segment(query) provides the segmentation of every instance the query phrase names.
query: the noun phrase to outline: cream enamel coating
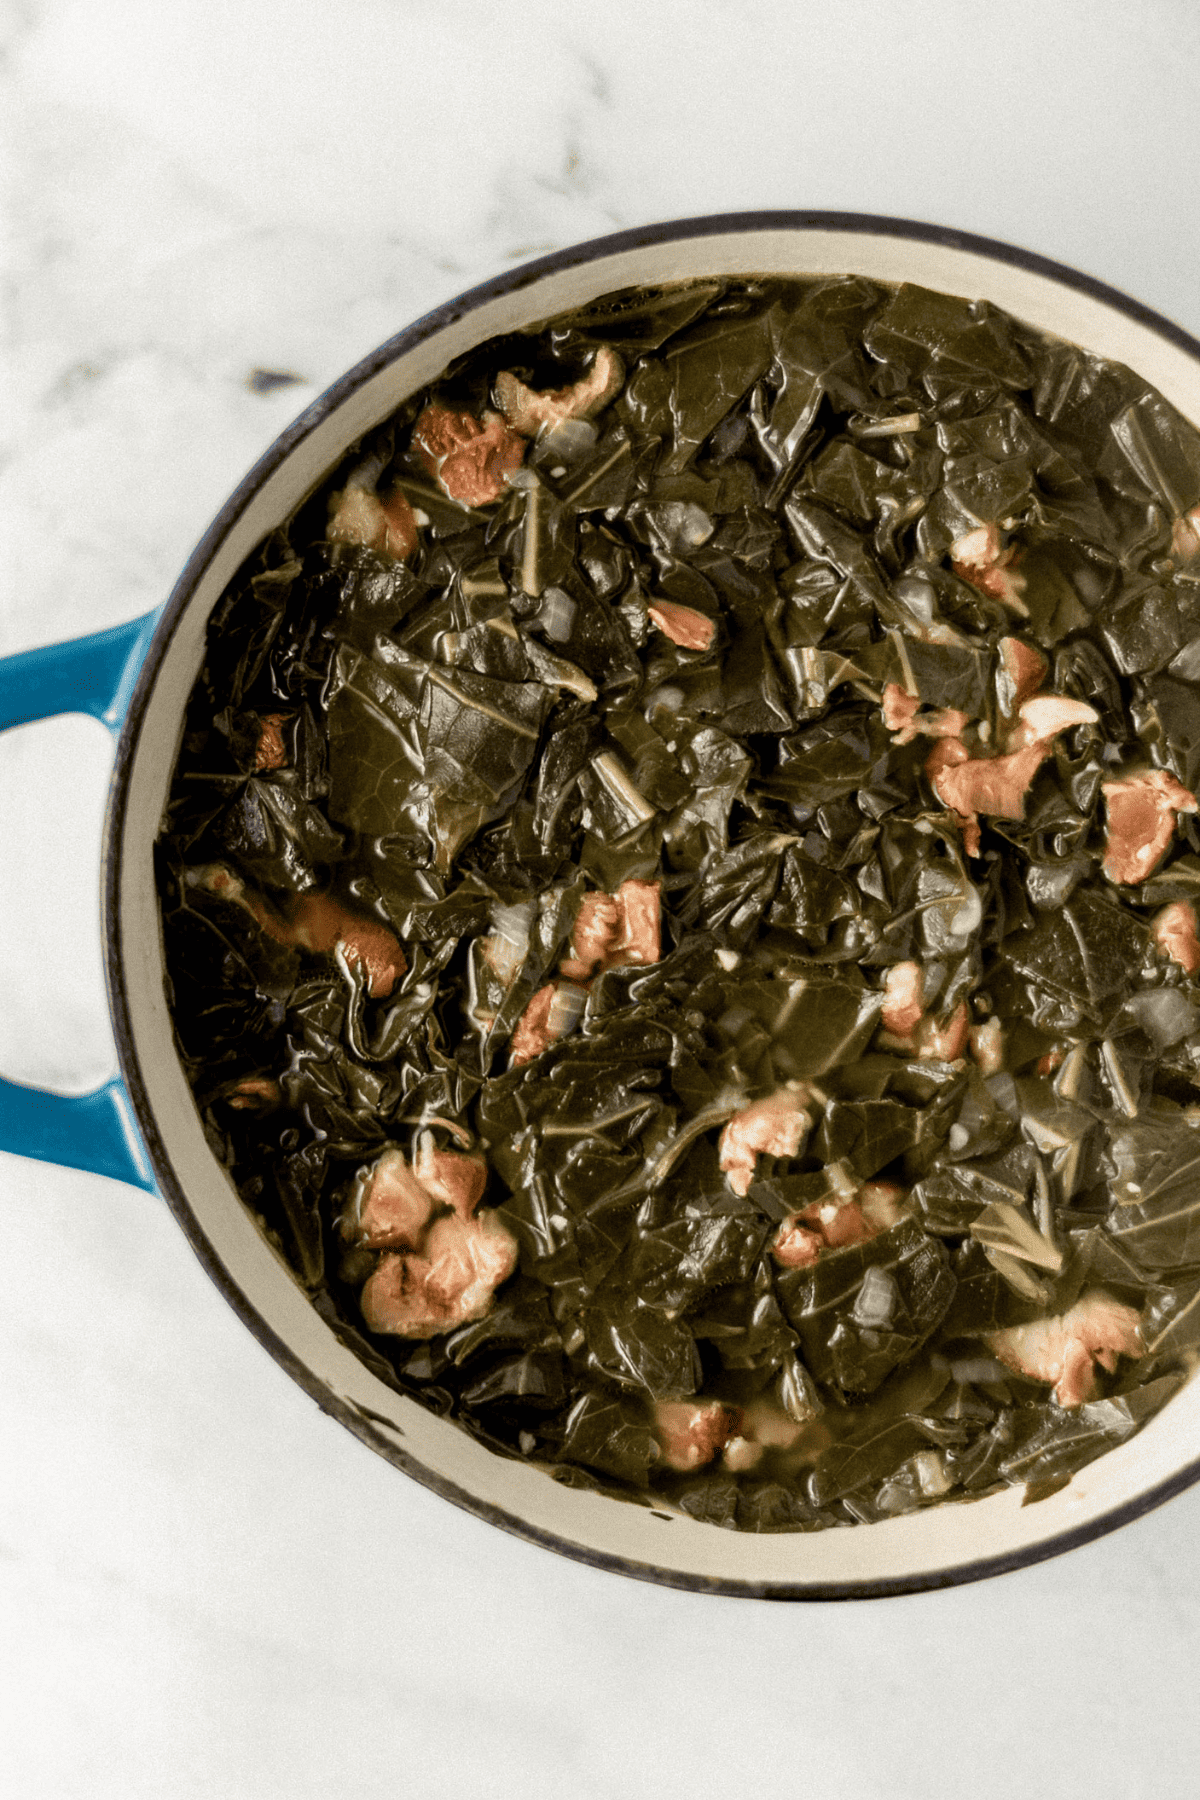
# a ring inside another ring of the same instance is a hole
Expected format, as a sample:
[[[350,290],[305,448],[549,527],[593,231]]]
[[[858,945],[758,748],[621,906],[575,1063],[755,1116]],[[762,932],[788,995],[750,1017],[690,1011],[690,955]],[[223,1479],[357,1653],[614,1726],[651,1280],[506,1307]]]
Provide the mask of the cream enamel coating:
[[[1200,358],[1106,300],[985,250],[926,241],[876,221],[872,230],[785,223],[769,215],[694,234],[686,224],[636,248],[588,246],[536,278],[463,305],[461,315],[401,350],[306,417],[316,421],[268,471],[199,569],[194,558],[179,593],[191,595],[173,627],[170,607],[153,679],[144,679],[122,747],[127,787],[113,810],[109,856],[119,858],[109,957],[115,1012],[133,1040],[122,1048],[126,1075],[158,1133],[160,1178],[165,1157],[196,1224],[184,1221],[217,1279],[263,1322],[268,1346],[303,1368],[309,1390],[382,1452],[477,1512],[575,1555],[675,1584],[782,1595],[943,1585],[1037,1558],[1144,1507],[1155,1490],[1184,1482],[1200,1459],[1200,1383],[1192,1382],[1136,1438],[1090,1465],[1060,1493],[1024,1509],[1020,1489],[968,1505],[947,1505],[872,1526],[811,1534],[743,1535],[560,1485],[540,1470],[498,1456],[379,1382],[328,1330],[249,1216],[209,1150],[173,1044],[166,999],[151,851],[172,771],[184,707],[202,658],[205,622],[222,589],[257,541],[297,506],[350,445],[469,346],[625,286],[735,273],[853,273],[987,299],[1041,328],[1134,367],[1190,418],[1200,423]]]

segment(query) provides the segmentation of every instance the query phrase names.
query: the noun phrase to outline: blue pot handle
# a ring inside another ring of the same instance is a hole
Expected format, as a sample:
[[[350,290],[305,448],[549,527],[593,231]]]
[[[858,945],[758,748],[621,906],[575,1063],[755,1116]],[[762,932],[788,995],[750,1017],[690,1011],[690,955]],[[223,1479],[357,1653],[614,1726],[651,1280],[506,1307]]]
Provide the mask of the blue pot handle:
[[[102,722],[114,735],[120,730],[138,673],[159,619],[156,611],[120,627],[0,659],[0,730],[71,711],[86,713]],[[85,1095],[65,1096],[0,1079],[0,1149],[110,1176],[153,1192],[157,1190],[125,1087],[118,1077]]]

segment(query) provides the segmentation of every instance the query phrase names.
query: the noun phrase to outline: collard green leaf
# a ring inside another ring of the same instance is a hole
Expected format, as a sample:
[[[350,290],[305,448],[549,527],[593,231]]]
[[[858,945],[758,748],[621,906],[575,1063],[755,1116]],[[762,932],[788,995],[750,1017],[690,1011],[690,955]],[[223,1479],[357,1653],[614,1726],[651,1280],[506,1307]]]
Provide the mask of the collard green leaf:
[[[1200,590],[1180,584],[1155,584],[1141,587],[1112,612],[1105,615],[1101,627],[1103,637],[1117,670],[1126,675],[1163,669],[1173,656],[1200,631]]]
[[[818,1077],[842,1061],[852,1060],[866,1044],[878,1023],[878,999],[874,994],[840,980],[805,977],[791,982],[772,1026],[778,1059],[794,1077]]]
[[[650,1307],[621,1301],[618,1297],[601,1295],[585,1316],[584,1328],[591,1356],[598,1370],[612,1380],[642,1390],[654,1397],[686,1396],[696,1392],[699,1373],[695,1342],[687,1326]]]
[[[957,1284],[952,1301],[941,1323],[938,1338],[945,1340],[984,1338],[991,1332],[1027,1322],[1038,1315],[1040,1304],[1018,1293],[1001,1275],[980,1244],[968,1237],[952,1257],[952,1268]]]
[[[221,846],[248,878],[259,885],[302,893],[321,886],[322,870],[340,859],[345,845],[342,835],[333,829],[320,810],[305,798],[297,783],[285,771],[280,775],[251,777],[226,810],[220,826]]]
[[[756,1532],[768,1532],[809,1528],[818,1522],[816,1511],[793,1486],[777,1482],[752,1482],[744,1485],[739,1494],[736,1512],[737,1525],[741,1529]]]
[[[1174,1286],[1153,1290],[1139,1328],[1147,1356],[1155,1358],[1171,1356],[1193,1351],[1200,1345],[1200,1279],[1193,1279]]]
[[[1031,931],[1014,935],[1004,944],[1011,967],[1066,998],[1095,1019],[1119,1003],[1142,956],[1146,940],[1141,923],[1114,903],[1090,892],[1077,894],[1057,915],[1042,919]]]
[[[815,1505],[825,1506],[850,1494],[875,1488],[911,1454],[927,1441],[914,1421],[906,1416],[881,1420],[873,1415],[860,1431],[842,1437],[820,1456],[809,1478],[808,1494]]]
[[[1166,675],[1154,675],[1144,678],[1130,705],[1131,719],[1143,741],[1150,747],[1158,765],[1170,769],[1184,785],[1194,787],[1200,779],[1200,709],[1196,688],[1189,682],[1177,681]]]
[[[536,755],[541,725],[553,699],[541,683],[498,680],[467,669],[446,670],[401,652],[389,653],[387,666],[344,648],[336,659],[336,688],[330,704],[330,809],[336,819],[366,834],[382,836],[418,830],[431,841],[439,865],[445,867],[523,775]]]
[[[1143,1389],[1124,1396],[1086,1403],[1067,1415],[1051,1404],[1041,1409],[1043,1421],[1001,1465],[1001,1472],[1007,1481],[1036,1484],[1071,1475],[1103,1453],[1133,1435],[1149,1413],[1164,1402],[1178,1388],[1181,1377],[1164,1377],[1158,1393]]]
[[[825,722],[783,739],[778,772],[764,783],[765,790],[781,799],[814,810],[822,804],[858,792],[868,784],[882,747],[875,739],[865,715],[857,710],[834,721]]]
[[[670,1313],[692,1304],[707,1288],[747,1279],[764,1239],[764,1228],[755,1218],[745,1219],[718,1213],[678,1218],[639,1235],[632,1278],[642,1304]]]
[[[731,809],[744,787],[752,765],[750,759],[727,734],[708,726],[696,732],[679,754],[680,766],[691,784],[690,796],[674,809],[664,830],[664,839],[672,867],[698,869],[712,850],[726,846]]]
[[[807,935],[819,932],[836,920],[856,917],[861,907],[861,897],[850,880],[827,865],[813,861],[802,846],[790,846],[781,859],[777,891],[767,914],[768,924]]]
[[[914,1147],[920,1139],[925,1118],[921,1110],[890,1099],[847,1102],[831,1101],[824,1111],[813,1149],[827,1162],[845,1164],[864,1182]]]
[[[569,343],[577,335],[586,341],[614,344],[626,353],[650,352],[692,322],[725,291],[723,282],[697,281],[637,289],[622,289],[599,298],[554,323],[551,336],[557,341]]]
[[[709,1475],[692,1481],[679,1489],[674,1497],[682,1512],[693,1518],[720,1526],[733,1526],[738,1518],[738,1507],[741,1490],[736,1480],[731,1477],[722,1478]]]
[[[1111,441],[1101,466],[1114,485],[1138,498],[1147,491],[1160,500],[1170,515],[1180,514],[1200,500],[1200,434],[1155,392],[1146,390],[1115,413],[1110,421]]]
[[[838,575],[851,581],[867,599],[874,601],[883,592],[879,567],[872,554],[863,530],[843,522],[832,510],[794,492],[784,506],[784,516],[797,551],[827,565]]]
[[[472,1408],[517,1407],[523,1410],[551,1409],[561,1404],[568,1394],[568,1378],[563,1359],[556,1352],[535,1350],[509,1359],[491,1363],[473,1384],[463,1387],[462,1396],[464,1404]]]
[[[628,1480],[640,1481],[656,1458],[657,1449],[643,1411],[627,1400],[592,1390],[581,1395],[568,1414],[561,1453],[564,1457]]]
[[[650,410],[645,423],[671,439],[664,466],[671,471],[683,468],[708,436],[767,368],[774,353],[775,314],[769,312],[748,320],[697,327],[675,340],[663,359],[668,383],[660,411]],[[628,391],[638,393],[636,374]]]
[[[811,1269],[787,1270],[776,1279],[784,1312],[799,1334],[806,1363],[819,1382],[832,1384],[845,1393],[870,1393],[900,1364],[908,1360],[940,1322],[954,1297],[955,1281],[942,1248],[909,1220],[865,1243],[824,1254]]]
[[[906,283],[878,312],[864,334],[868,350],[881,360],[904,368],[912,376],[924,374],[934,364],[959,379],[968,374],[981,374],[1013,388],[1023,388],[1028,382],[1028,363],[1013,339],[1009,322],[986,306],[953,298]]]
[[[1110,1153],[1113,1171],[1109,1186],[1114,1203],[1108,1218],[1108,1230],[1146,1269],[1172,1269],[1200,1263],[1200,1115],[1173,1109],[1131,1121],[1111,1137]]]

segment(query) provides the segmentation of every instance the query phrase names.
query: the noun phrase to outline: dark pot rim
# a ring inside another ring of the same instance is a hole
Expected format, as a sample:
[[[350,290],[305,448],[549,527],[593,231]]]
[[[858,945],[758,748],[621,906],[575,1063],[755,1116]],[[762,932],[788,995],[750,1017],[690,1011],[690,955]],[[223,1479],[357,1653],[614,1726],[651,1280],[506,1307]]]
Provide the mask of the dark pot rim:
[[[958,229],[891,217],[833,211],[779,210],[711,215],[642,226],[589,240],[525,263],[442,303],[396,334],[339,378],[284,430],[228,497],[193,551],[169,596],[140,672],[118,743],[105,830],[102,900],[106,977],[120,1067],[160,1190],[209,1277],[259,1343],[328,1415],[414,1480],[482,1520],[571,1560],[671,1588],[751,1599],[826,1601],[894,1597],[972,1583],[1041,1562],[1083,1546],[1148,1513],[1200,1480],[1200,1460],[1096,1519],[1024,1549],[912,1575],[842,1582],[715,1579],[662,1568],[578,1544],[543,1530],[435,1474],[398,1446],[368,1412],[334,1392],[268,1324],[219,1259],[171,1165],[146,1091],[126,989],[117,919],[130,774],[149,700],[171,640],[215,553],[259,490],[300,444],[358,388],[409,350],[495,298],[522,290],[546,275],[640,247],[740,233],[828,231],[927,243],[972,253],[1049,279],[1101,302],[1200,361],[1200,341],[1153,309],[1086,274],[1030,251]]]

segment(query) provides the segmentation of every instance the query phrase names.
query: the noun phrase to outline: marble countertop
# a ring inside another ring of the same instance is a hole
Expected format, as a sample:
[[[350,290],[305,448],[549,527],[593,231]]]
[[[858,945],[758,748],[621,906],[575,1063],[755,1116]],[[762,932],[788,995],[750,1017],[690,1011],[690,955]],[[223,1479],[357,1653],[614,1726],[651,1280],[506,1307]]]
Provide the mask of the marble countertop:
[[[1199,41],[1186,0],[967,7],[949,1],[611,0],[602,8],[540,0],[81,0],[8,0],[0,6],[0,117],[6,167],[6,393],[0,461],[0,654],[122,622],[159,604],[209,517],[280,429],[336,376],[406,322],[465,287],[547,249],[654,219],[763,207],[833,208],[906,216],[982,232],[1081,267],[1200,333],[1193,226],[1200,194]],[[1200,1490],[1069,1557],[974,1587],[872,1604],[777,1606],[675,1593],[588,1570],[496,1532],[405,1480],[320,1413],[248,1335],[211,1285],[160,1201],[102,1179],[0,1155],[4,1296],[0,1351],[0,1765],[21,1800],[302,1800],[317,1795],[611,1799],[765,1789],[826,1799],[1024,1792],[1119,1800],[1190,1795],[1200,1743],[1192,1676],[1200,1646]],[[95,880],[110,750],[100,726],[73,717],[0,738],[4,932],[0,1068],[8,1076],[81,1092],[115,1067],[100,972]]]

